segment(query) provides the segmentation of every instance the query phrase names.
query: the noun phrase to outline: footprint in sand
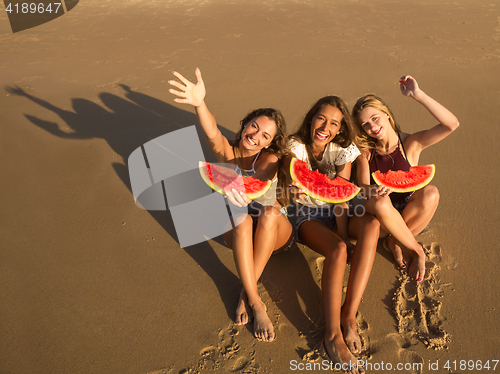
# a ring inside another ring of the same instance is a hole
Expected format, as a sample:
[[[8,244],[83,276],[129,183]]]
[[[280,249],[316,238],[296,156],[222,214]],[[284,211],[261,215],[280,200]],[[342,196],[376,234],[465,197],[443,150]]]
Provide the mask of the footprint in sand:
[[[424,366],[424,359],[417,353],[409,348],[407,342],[400,334],[392,333],[380,340],[372,343],[371,348],[373,355],[380,351],[391,352],[392,357],[396,352],[397,356],[394,356],[399,363],[404,363],[405,367],[403,372],[406,374],[422,374]],[[374,368],[366,365],[366,367],[369,370]],[[372,365],[375,364],[377,360],[373,360]]]
[[[356,318],[357,327],[362,346],[362,350],[357,357],[360,360],[368,360],[372,358],[372,355],[370,343],[370,339],[368,333],[369,325],[358,311]]]
[[[297,352],[302,352],[302,360],[308,362],[314,362],[320,359],[325,360],[330,360],[330,359],[323,346],[323,340],[325,332],[324,319],[323,322],[323,327],[319,328],[314,322],[312,330],[317,331],[321,330],[321,334],[315,334],[320,336],[320,339],[315,344],[313,348],[309,351],[304,352],[302,348],[297,347]],[[367,323],[360,313],[358,311],[356,318],[358,332],[362,345],[362,349],[360,353],[354,356],[359,360],[365,361],[372,358],[372,354],[370,346],[370,340],[368,334],[369,327]]]
[[[234,323],[230,323],[227,328],[220,330],[218,334],[218,344],[201,349],[199,362],[179,371],[183,374],[190,374],[210,372],[230,372],[257,373],[260,367],[255,361],[255,351],[252,346],[247,349],[242,349],[236,340],[236,336],[240,333]]]
[[[393,298],[394,304],[394,311],[398,326],[399,333],[405,340],[411,344],[415,344],[419,341],[423,342],[428,348],[441,349],[445,349],[450,340],[450,335],[444,330],[443,323],[445,319],[441,313],[441,308],[442,304],[440,300],[443,297],[445,288],[450,285],[441,283],[439,279],[440,264],[442,260],[441,253],[441,246],[436,243],[432,243],[430,247],[424,247],[428,260],[426,263],[426,275],[424,281],[418,283],[410,279],[406,272],[402,271],[399,280],[401,283],[395,293]]]
[[[151,372],[146,373],[148,374],[173,374],[174,372],[174,366],[172,366],[162,369]]]

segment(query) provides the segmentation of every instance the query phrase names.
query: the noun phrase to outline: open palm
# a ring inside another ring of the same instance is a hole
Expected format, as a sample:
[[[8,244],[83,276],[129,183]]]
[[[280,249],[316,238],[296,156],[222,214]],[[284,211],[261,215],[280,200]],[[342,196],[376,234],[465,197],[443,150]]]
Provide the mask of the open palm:
[[[204,100],[206,93],[205,86],[201,75],[201,71],[197,68],[195,71],[195,75],[197,79],[196,84],[192,83],[179,73],[174,71],[173,73],[181,82],[176,81],[172,80],[167,83],[177,88],[179,90],[171,89],[170,88],[169,92],[179,97],[174,99],[175,102],[192,105],[196,107],[201,106]]]

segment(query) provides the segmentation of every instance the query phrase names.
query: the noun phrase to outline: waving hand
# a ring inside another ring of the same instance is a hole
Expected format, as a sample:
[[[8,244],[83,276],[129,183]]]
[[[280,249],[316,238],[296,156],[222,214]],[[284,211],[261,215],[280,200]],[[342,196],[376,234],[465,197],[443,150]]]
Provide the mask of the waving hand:
[[[218,127],[215,119],[207,107],[205,101],[206,91],[204,82],[201,75],[200,69],[196,68],[195,75],[197,80],[196,84],[191,82],[179,73],[174,70],[173,74],[180,81],[170,80],[168,83],[178,89],[169,89],[169,92],[176,96],[175,102],[183,104],[189,104],[194,106],[200,124],[206,136],[210,148],[217,158],[218,162],[227,162],[228,158],[232,153],[232,148],[227,139],[223,136]]]
[[[411,76],[407,75],[402,77],[401,77],[399,81],[401,93],[405,96],[410,96],[414,97],[417,92],[419,88],[417,81]]]
[[[195,107],[199,107],[203,104],[206,93],[205,86],[201,75],[201,71],[197,68],[195,71],[195,75],[197,79],[196,84],[192,83],[179,73],[174,71],[173,73],[181,82],[176,81],[172,80],[168,82],[171,85],[179,89],[180,90],[170,89],[169,88],[169,92],[179,97],[174,99],[175,102],[180,103],[193,105]]]
[[[423,149],[438,142],[443,139],[456,129],[459,125],[458,119],[447,109],[422,91],[419,87],[417,82],[412,76],[406,75],[399,79],[401,93],[406,96],[413,98],[425,107],[433,117],[439,121],[439,124],[428,130],[421,131],[411,135],[408,139],[408,145],[407,149],[411,149],[411,143],[416,144],[418,153],[416,159],[417,161],[419,152]]]

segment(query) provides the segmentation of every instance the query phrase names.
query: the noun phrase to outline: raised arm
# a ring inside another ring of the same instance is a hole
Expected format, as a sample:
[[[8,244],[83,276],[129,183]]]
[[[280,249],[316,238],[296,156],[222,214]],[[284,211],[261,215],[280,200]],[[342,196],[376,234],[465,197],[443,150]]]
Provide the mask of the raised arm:
[[[399,82],[401,93],[406,96],[411,97],[424,106],[429,112],[439,123],[439,124],[428,130],[421,131],[409,136],[408,141],[416,144],[417,151],[420,151],[427,147],[436,143],[443,139],[459,127],[459,122],[455,115],[420,89],[416,80],[412,77],[408,75],[401,78]]]
[[[197,79],[196,84],[192,83],[179,73],[174,71],[173,73],[181,82],[172,80],[168,83],[179,90],[169,89],[169,92],[177,96],[173,101],[194,106],[198,117],[199,122],[204,132],[211,150],[216,156],[220,162],[225,161],[225,153],[229,146],[229,142],[222,134],[217,126],[216,120],[208,109],[204,100],[206,95],[206,89],[199,69],[197,68],[194,73]]]

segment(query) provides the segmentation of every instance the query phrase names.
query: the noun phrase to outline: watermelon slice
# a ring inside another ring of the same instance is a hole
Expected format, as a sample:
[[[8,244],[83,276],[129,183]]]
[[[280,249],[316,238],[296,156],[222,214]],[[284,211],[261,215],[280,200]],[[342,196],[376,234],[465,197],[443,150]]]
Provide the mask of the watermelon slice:
[[[336,177],[335,179],[331,179],[327,176],[316,171],[311,171],[306,163],[296,158],[292,158],[290,165],[290,173],[293,180],[297,182],[304,191],[305,194],[317,200],[329,203],[340,203],[348,201],[355,197],[360,190],[360,188],[341,177]]]
[[[379,171],[372,173],[373,178],[376,184],[384,186],[390,189],[394,192],[404,193],[418,190],[428,185],[435,175],[435,167],[434,163],[429,165],[425,165],[410,167],[410,171],[389,171],[386,173],[382,173]]]
[[[253,200],[263,195],[268,191],[272,184],[271,180],[264,181],[251,177],[244,177],[235,172],[233,169],[216,164],[199,161],[199,170],[202,177],[206,184],[216,191],[224,195],[225,195],[225,188],[234,189],[239,192],[244,191],[249,199]]]

